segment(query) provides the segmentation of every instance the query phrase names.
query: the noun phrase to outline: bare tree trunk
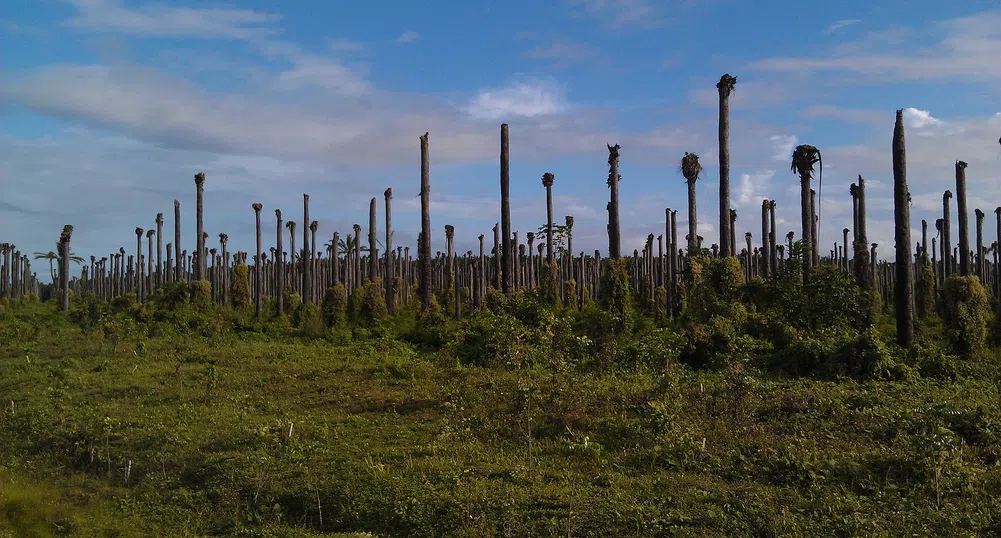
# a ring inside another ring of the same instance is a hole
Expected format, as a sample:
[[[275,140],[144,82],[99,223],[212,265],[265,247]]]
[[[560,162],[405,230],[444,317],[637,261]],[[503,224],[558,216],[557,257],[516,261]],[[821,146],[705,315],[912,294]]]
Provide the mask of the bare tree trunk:
[[[260,319],[263,313],[263,279],[264,281],[263,263],[261,213],[263,205],[255,202],[251,205],[255,213],[256,225],[256,255],[254,259],[255,271],[254,287],[255,305],[255,316]],[[279,242],[281,234],[279,231]]]
[[[374,196],[370,201],[369,230],[368,229],[369,249],[369,280],[375,282],[378,278],[378,260],[377,229],[377,220],[376,209],[377,201]]]
[[[421,313],[429,313],[432,306],[431,281],[431,232],[430,209],[430,173],[429,150],[429,136],[427,132],[420,138],[421,144],[421,190],[422,228],[421,239],[419,247],[421,304]],[[502,192],[507,183],[503,179],[506,172],[506,139],[507,125],[502,125]]]
[[[970,264],[970,248],[968,224],[968,216],[965,169],[967,168],[967,163],[960,161],[956,161],[955,166],[956,188],[956,193],[958,209],[959,231],[959,246],[960,276],[969,276],[971,271]]]
[[[70,306],[69,297],[69,278],[70,254],[71,250],[70,245],[73,229],[73,225],[65,225],[60,237],[58,253],[60,258],[59,286],[61,294],[60,303],[60,310],[64,312],[68,311]]]
[[[733,90],[737,78],[724,73],[717,85],[719,97],[719,127],[718,131],[719,153],[719,165],[720,181],[719,185],[720,201],[720,256],[726,257],[735,255],[736,247],[732,239],[734,235],[732,231],[732,223],[729,219],[730,211],[730,186],[729,123],[729,97]]]
[[[174,248],[175,260],[174,275],[173,282],[181,281],[182,277],[182,258],[181,254],[182,250],[180,241],[181,237],[180,210],[180,202],[175,199],[174,202]]]
[[[906,154],[904,129],[901,110],[897,110],[892,147],[893,161],[896,258],[895,264],[896,269],[895,303],[897,322],[897,341],[902,347],[909,348],[913,340],[914,330],[913,321],[914,317],[913,306],[913,275],[911,269],[910,213],[909,209],[910,199],[906,178]]]
[[[203,233],[203,190],[205,178],[204,173],[197,173],[194,178],[196,189],[196,262],[194,279],[198,281],[205,279],[206,264],[205,259],[205,245]]]
[[[609,172],[607,184],[610,189],[609,216],[608,233],[609,231],[609,257],[614,260],[620,259],[621,253],[620,225],[619,212],[619,197],[618,184],[620,179],[619,170],[619,151],[620,147],[617,143],[615,146],[607,145],[609,154],[608,160],[609,168]]]
[[[951,190],[946,190],[943,195],[943,237],[942,241],[944,273],[946,279],[953,273],[953,265],[951,235],[951,223],[950,206],[949,201],[953,196]]]
[[[511,245],[512,232],[511,228],[510,203],[509,143],[509,128],[506,123],[501,125],[500,181],[501,185],[501,216],[502,250],[500,254],[502,262],[502,287],[505,294],[513,292],[513,249]]]
[[[395,265],[393,259],[392,232],[392,218],[391,211],[392,189],[388,187],[384,193],[385,201],[386,225],[385,240],[386,256],[385,254],[386,273],[385,284],[387,308],[390,315],[395,314],[395,296],[396,276]]]
[[[553,264],[554,260],[553,247],[553,211],[552,188],[554,181],[554,174],[547,172],[542,176],[542,182],[546,190],[547,208],[547,237],[546,241],[547,255],[547,264]]]
[[[982,284],[986,284],[984,270],[984,266],[983,227],[983,223],[985,215],[979,208],[975,209],[976,225],[976,273]]]
[[[285,269],[283,245],[283,229],[282,214],[280,209],[276,209],[275,212],[277,224],[276,227],[276,255],[274,262],[276,267],[275,286],[276,311],[279,316],[284,314],[284,269]]]
[[[312,302],[311,285],[311,275],[312,261],[310,243],[310,225],[311,223],[309,215],[309,195],[305,193],[303,195],[303,236],[302,245],[303,253],[301,281],[301,293],[303,302]]]

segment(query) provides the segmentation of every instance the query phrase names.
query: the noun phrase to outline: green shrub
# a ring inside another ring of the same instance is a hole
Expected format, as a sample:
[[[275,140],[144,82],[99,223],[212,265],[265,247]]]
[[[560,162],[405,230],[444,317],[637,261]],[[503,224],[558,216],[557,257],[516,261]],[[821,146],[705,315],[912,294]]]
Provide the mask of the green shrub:
[[[323,315],[320,306],[312,303],[304,303],[294,312],[293,321],[295,326],[303,336],[314,338],[319,338],[324,336],[326,328],[324,324]]]
[[[190,282],[188,287],[190,303],[196,311],[203,312],[211,308],[212,302],[212,291],[210,282],[204,280],[199,281],[194,281]]]
[[[730,305],[740,300],[740,294],[744,281],[744,274],[737,258],[730,257],[711,259],[703,257],[697,257],[691,260],[691,274],[692,282],[688,305],[690,314],[695,320],[704,321],[709,321]]]
[[[613,334],[625,334],[631,331],[634,321],[632,306],[632,295],[629,286],[627,261],[626,257],[615,260],[609,259],[605,261],[606,265],[600,289],[599,305],[611,315],[612,330]]]
[[[493,313],[498,315],[506,312],[508,304],[508,297],[500,290],[492,287],[487,290],[485,301],[486,307]]]
[[[288,285],[283,293],[283,305],[285,312],[294,313],[302,303],[301,297],[298,293],[294,293],[291,287]]]
[[[109,304],[112,313],[114,314],[133,311],[137,303],[136,296],[134,293],[127,293],[122,295],[112,298]]]
[[[555,261],[551,263],[544,262],[541,267],[538,291],[540,298],[550,304],[555,304],[559,299],[559,284],[558,280],[559,274],[559,270]]]
[[[171,282],[165,284],[153,292],[150,296],[148,302],[154,303],[158,309],[165,309],[172,310],[180,308],[187,304],[189,298],[187,282]]]
[[[577,290],[577,282],[573,279],[569,279],[566,283],[566,308],[571,311],[577,311],[580,300]]]
[[[344,285],[339,282],[334,286],[329,287],[325,292],[322,304],[323,321],[327,327],[332,327],[342,325],[346,322],[347,298],[346,291]]]
[[[675,366],[685,345],[685,339],[683,335],[669,328],[658,328],[643,334],[631,345],[625,348],[620,355],[625,363],[631,363],[637,366],[642,366],[654,370],[665,370]]]
[[[949,278],[943,287],[942,302],[942,316],[947,340],[954,351],[961,356],[969,357],[981,352],[986,342],[987,330],[990,313],[986,292],[976,276],[959,277],[955,276]]]
[[[852,276],[832,264],[821,264],[812,271],[810,281],[804,290],[806,297],[803,322],[806,328],[817,329],[831,327],[861,327],[861,321],[864,316],[861,293]]]
[[[352,305],[353,317],[356,322],[366,326],[372,326],[376,321],[381,320],[387,317],[388,311],[385,300],[385,295],[379,279],[366,283],[363,287],[356,289],[353,295],[354,300]]]
[[[915,281],[915,304],[916,314],[919,319],[923,319],[934,311],[936,293],[935,284],[935,276],[933,268],[930,261],[926,256],[922,256],[917,268],[917,277]]]
[[[506,314],[496,315],[490,312],[470,316],[455,335],[454,353],[461,363],[468,365],[485,366],[511,366],[520,365],[525,357],[526,331],[524,326],[513,316]]]
[[[233,308],[238,309],[243,309],[249,307],[250,301],[249,274],[249,269],[246,264],[240,263],[233,268],[231,285],[230,286],[230,298]]]

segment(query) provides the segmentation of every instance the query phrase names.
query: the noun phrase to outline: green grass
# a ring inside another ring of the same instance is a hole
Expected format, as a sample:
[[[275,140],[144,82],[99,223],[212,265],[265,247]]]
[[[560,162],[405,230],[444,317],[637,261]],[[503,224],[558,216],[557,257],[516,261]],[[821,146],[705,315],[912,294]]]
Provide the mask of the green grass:
[[[0,319],[0,459],[0,536],[310,536],[365,532],[380,536],[987,536],[1001,534],[1001,398],[996,354],[978,360],[977,376],[959,376],[954,380],[911,376],[899,381],[834,381],[781,377],[750,366],[706,373],[675,364],[670,370],[613,369],[603,374],[572,367],[463,367],[449,351],[423,352],[391,337],[356,340],[346,344],[226,329],[219,336],[123,337],[118,340],[97,331],[86,333],[48,305],[32,304]]]

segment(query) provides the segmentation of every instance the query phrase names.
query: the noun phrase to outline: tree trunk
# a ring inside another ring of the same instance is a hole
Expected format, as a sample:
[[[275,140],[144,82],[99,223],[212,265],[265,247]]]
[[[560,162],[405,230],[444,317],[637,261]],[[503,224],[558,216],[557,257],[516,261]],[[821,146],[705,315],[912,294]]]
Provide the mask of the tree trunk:
[[[811,237],[813,228],[811,205],[811,190],[810,186],[811,178],[811,174],[809,170],[803,170],[800,175],[801,185],[801,212],[802,236],[801,241],[803,265],[803,281],[805,286],[809,281],[809,276],[813,266],[813,250]]]
[[[892,150],[894,185],[894,210],[896,253],[896,274],[895,303],[897,323],[897,341],[901,347],[909,348],[913,340],[914,330],[913,321],[914,317],[913,306],[913,275],[911,269],[911,251],[909,197],[906,178],[906,155],[904,129],[901,110],[897,110],[893,138]]]
[[[180,203],[176,198],[174,201],[174,253],[175,259],[174,276],[173,281],[177,282],[181,280],[182,274],[181,237]]]
[[[733,90],[736,78],[724,73],[717,85],[719,97],[719,126],[718,131],[719,153],[719,165],[720,181],[719,185],[720,207],[720,256],[726,257],[735,255],[736,246],[733,241],[732,223],[729,219],[730,211],[730,186],[729,123],[729,97]]]
[[[59,275],[60,303],[60,310],[64,312],[68,311],[70,306],[69,297],[69,270],[70,262],[69,258],[71,250],[70,245],[73,229],[73,225],[65,225],[61,234],[59,242],[60,270]]]
[[[956,193],[958,209],[959,231],[959,236],[960,276],[970,276],[970,248],[968,224],[968,215],[966,189],[966,182],[965,171],[967,163],[960,161],[956,161],[955,166],[956,187],[957,189]]]
[[[276,209],[275,212],[277,224],[276,243],[276,256],[274,260],[276,271],[275,279],[276,281],[274,294],[276,302],[276,309],[279,316],[284,314],[284,269],[285,269],[283,245],[283,229],[282,214],[280,209]]]
[[[506,123],[501,125],[500,181],[501,185],[501,216],[502,250],[500,254],[502,262],[502,289],[505,294],[509,294],[513,289],[513,269],[512,264],[513,256],[511,241],[510,191],[509,156],[509,128]]]
[[[395,266],[393,258],[392,233],[392,218],[391,211],[392,189],[388,188],[384,191],[385,205],[385,219],[386,223],[385,240],[385,246],[386,250],[385,259],[386,274],[385,283],[386,298],[388,313],[391,315],[395,313],[395,286],[396,275]]]
[[[378,263],[377,228],[377,216],[376,212],[377,200],[374,196],[370,201],[369,216],[369,228],[368,232],[369,248],[369,280],[375,282],[378,278]]]
[[[950,205],[949,201],[953,196],[951,191],[946,190],[943,195],[943,236],[942,241],[944,274],[946,279],[951,275],[953,271],[951,235],[951,224]]]
[[[618,183],[620,179],[619,170],[619,145],[612,146],[608,145],[609,158],[608,156],[609,172],[607,183],[610,190],[609,221],[608,227],[609,235],[609,257],[614,260],[620,259],[621,254]]]
[[[976,225],[976,263],[975,267],[977,276],[982,284],[986,284],[985,279],[983,257],[984,259],[983,234],[983,223],[985,215],[979,208],[975,209]]]
[[[697,223],[696,188],[695,187],[696,181],[694,178],[686,181],[688,189],[688,257],[690,258],[696,255],[698,248]]]
[[[421,306],[421,312],[425,314],[429,313],[432,306],[431,281],[431,232],[430,209],[430,174],[429,151],[429,136],[427,132],[420,138],[421,146],[421,191],[420,189],[422,217],[421,239],[419,247]],[[502,125],[502,194],[506,189],[505,177],[507,172],[506,163],[507,151],[506,147],[507,131],[507,125]]]
[[[199,173],[195,175],[196,193],[196,248],[195,255],[196,262],[194,280],[200,281],[205,279],[206,264],[205,261],[205,245],[203,233],[203,190],[205,178],[204,173]]]
[[[261,319],[263,312],[262,291],[263,275],[264,277],[262,258],[262,242],[261,211],[264,205],[255,202],[252,206],[255,213],[256,225],[256,246],[255,269],[254,293],[255,297],[255,314],[256,318]],[[279,241],[281,235],[279,232]]]
[[[303,302],[312,302],[311,285],[311,277],[312,261],[310,243],[310,225],[311,223],[309,213],[309,195],[304,193],[303,196],[303,209],[304,213],[303,226],[303,238],[302,243],[303,253],[301,281],[301,293]]]

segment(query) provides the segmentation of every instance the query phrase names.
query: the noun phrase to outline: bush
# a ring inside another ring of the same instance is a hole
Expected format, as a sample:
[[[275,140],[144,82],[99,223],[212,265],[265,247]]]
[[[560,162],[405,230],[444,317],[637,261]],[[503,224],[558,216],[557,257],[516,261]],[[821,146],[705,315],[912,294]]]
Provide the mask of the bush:
[[[926,256],[922,256],[917,268],[917,277],[915,283],[915,302],[916,314],[920,320],[924,318],[933,312],[936,296],[934,271],[930,261]]]
[[[559,281],[558,283],[559,270],[555,261],[551,263],[542,262],[538,292],[541,299],[551,304],[556,304],[559,298]]]
[[[485,366],[511,366],[520,365],[525,359],[526,328],[513,316],[506,314],[497,315],[487,312],[470,316],[455,336],[454,353],[461,363],[468,365]]]
[[[114,314],[126,312],[131,312],[135,307],[137,302],[135,293],[128,293],[112,298],[109,304],[112,312]]]
[[[507,312],[508,298],[501,290],[491,287],[487,291],[485,299],[485,303],[488,310],[497,315]]]
[[[163,309],[174,310],[182,307],[188,303],[188,290],[187,283],[183,282],[170,282],[155,290],[150,296],[148,302],[155,304],[158,309]]]
[[[321,309],[318,305],[311,303],[303,303],[295,312],[293,316],[293,321],[295,326],[303,336],[314,338],[319,338],[324,336],[325,332],[325,326]]]
[[[943,288],[942,316],[947,340],[954,351],[961,356],[969,357],[981,352],[986,342],[988,321],[990,314],[987,295],[978,278],[974,276],[961,277],[955,276],[948,279]]]
[[[294,313],[302,303],[301,297],[298,293],[294,293],[291,287],[287,286],[283,293],[283,305],[285,312]]]
[[[858,333],[852,331],[833,329],[826,329],[814,332],[797,340],[772,355],[770,365],[772,369],[792,375],[815,375],[830,379],[847,376],[859,379],[899,379],[908,377],[912,374],[909,368],[895,360],[888,347],[875,329],[871,328]]]
[[[322,304],[322,312],[324,324],[328,327],[343,325],[346,320],[347,297],[345,288],[343,284],[339,282],[334,286],[326,289]]]
[[[355,321],[366,326],[373,326],[377,320],[381,320],[387,317],[388,312],[385,300],[385,295],[379,279],[367,283],[361,288],[356,289],[353,298],[352,310]]]
[[[230,287],[230,298],[233,308],[238,309],[243,309],[248,307],[250,303],[249,272],[249,268],[246,264],[240,263],[233,268],[232,277],[232,281]]]
[[[634,322],[631,291],[629,287],[627,261],[626,257],[615,260],[607,259],[600,289],[599,305],[611,315],[612,330],[614,334],[624,334],[630,332]]]
[[[577,290],[577,285],[575,279],[569,279],[566,283],[566,306],[568,310],[573,311],[577,310],[580,300]]]
[[[697,257],[691,260],[691,274],[692,282],[689,300],[689,310],[692,317],[700,321],[709,321],[732,304],[739,301],[744,279],[743,271],[737,258],[731,257],[712,259]]]
[[[210,282],[204,280],[199,281],[193,281],[189,283],[188,292],[189,290],[189,300],[194,309],[201,312],[206,311],[211,308],[212,302],[212,291]]]

